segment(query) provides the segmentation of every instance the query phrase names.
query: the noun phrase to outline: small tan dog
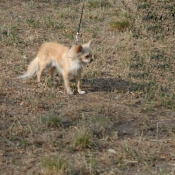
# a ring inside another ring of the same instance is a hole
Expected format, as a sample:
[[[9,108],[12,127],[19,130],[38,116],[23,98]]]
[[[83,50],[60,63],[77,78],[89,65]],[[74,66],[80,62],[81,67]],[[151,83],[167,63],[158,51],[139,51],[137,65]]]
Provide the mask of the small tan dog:
[[[50,74],[51,78],[53,78],[53,74],[55,70],[55,69],[62,75],[67,93],[70,95],[74,94],[73,93],[70,87],[69,76],[70,75],[74,75],[72,76],[76,77],[77,89],[79,94],[85,94],[85,91],[82,91],[80,87],[80,82],[82,69],[87,63],[91,63],[92,62],[92,58],[91,41],[89,41],[89,42],[82,45],[74,45],[70,48],[64,46],[60,44],[56,43],[49,42],[42,44],[35,59],[29,64],[27,71],[24,75],[19,76],[18,78],[25,79],[29,78],[36,74],[37,74],[37,78],[38,82],[40,82],[40,78],[43,70],[47,67],[49,66],[50,68]]]

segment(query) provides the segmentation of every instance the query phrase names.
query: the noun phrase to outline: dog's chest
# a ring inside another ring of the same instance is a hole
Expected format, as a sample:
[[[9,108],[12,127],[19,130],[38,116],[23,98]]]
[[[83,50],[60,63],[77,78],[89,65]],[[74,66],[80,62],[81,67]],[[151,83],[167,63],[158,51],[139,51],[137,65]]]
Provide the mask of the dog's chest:
[[[79,62],[81,61],[74,60],[76,61],[70,61],[70,66],[69,64],[70,68],[70,72],[69,70],[70,74],[75,75],[77,74],[79,69],[81,69],[83,65]]]

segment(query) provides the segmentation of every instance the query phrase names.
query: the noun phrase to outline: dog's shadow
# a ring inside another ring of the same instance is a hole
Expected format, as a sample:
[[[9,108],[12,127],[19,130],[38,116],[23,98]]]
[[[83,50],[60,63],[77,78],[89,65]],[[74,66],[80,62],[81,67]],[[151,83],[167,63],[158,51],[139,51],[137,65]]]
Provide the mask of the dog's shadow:
[[[135,91],[139,89],[139,90],[143,89],[143,88],[148,85],[143,84],[139,84],[128,81],[122,80],[124,79],[107,78],[97,78],[93,79],[83,79],[83,85],[89,90],[87,91],[96,92],[112,92],[117,91],[123,93],[124,93],[128,91]]]

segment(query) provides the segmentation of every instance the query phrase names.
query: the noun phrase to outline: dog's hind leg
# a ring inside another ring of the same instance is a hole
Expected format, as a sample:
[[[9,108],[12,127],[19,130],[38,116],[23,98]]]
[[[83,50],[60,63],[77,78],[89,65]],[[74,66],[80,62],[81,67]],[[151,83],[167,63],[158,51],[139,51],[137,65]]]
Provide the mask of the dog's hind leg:
[[[37,79],[38,83],[40,83],[42,71],[46,68],[47,65],[45,64],[39,64],[39,68],[37,72]]]

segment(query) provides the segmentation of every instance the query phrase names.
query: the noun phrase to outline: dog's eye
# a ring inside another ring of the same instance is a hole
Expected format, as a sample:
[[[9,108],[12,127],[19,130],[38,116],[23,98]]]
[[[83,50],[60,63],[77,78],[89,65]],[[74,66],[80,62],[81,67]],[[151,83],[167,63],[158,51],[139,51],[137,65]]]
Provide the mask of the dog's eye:
[[[89,58],[89,55],[86,55],[85,58]]]

